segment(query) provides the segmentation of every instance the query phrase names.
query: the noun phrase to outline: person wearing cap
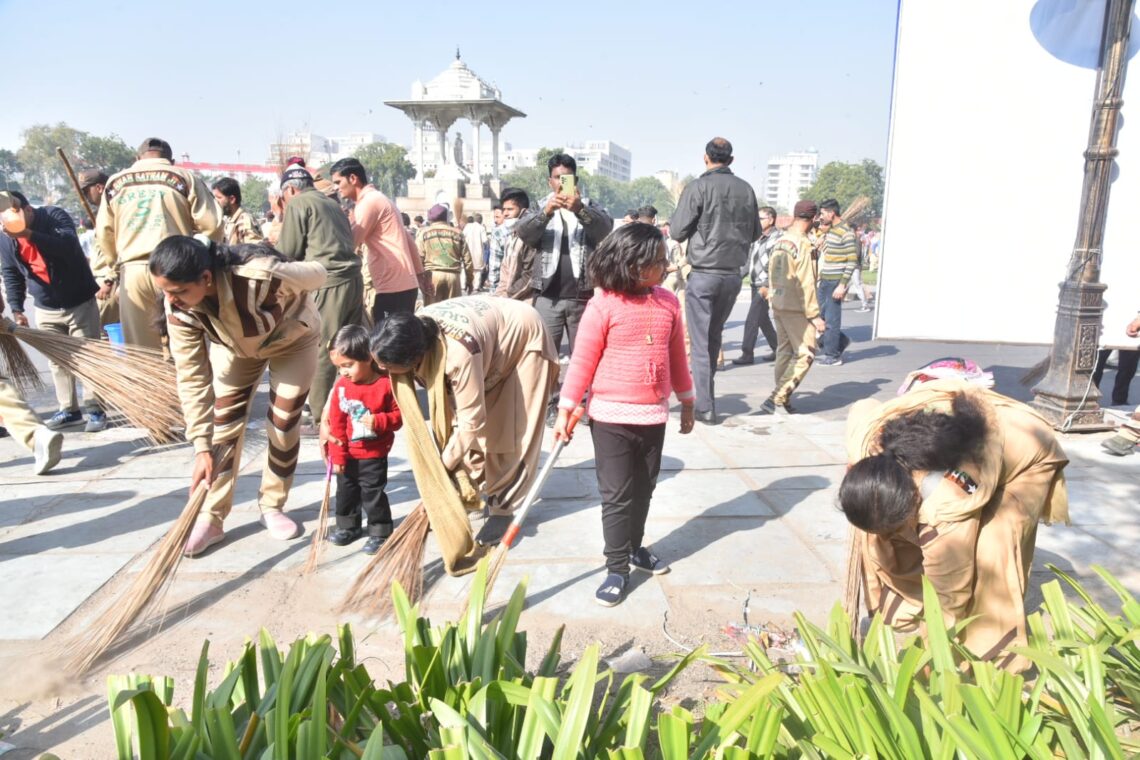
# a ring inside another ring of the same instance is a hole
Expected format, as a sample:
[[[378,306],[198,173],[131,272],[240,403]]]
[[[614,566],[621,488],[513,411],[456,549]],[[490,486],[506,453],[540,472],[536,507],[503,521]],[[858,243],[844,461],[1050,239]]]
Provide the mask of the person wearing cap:
[[[118,285],[120,317],[125,343],[160,350],[162,318],[161,296],[147,270],[150,254],[162,240],[172,235],[192,235],[198,232],[217,243],[223,234],[222,215],[213,195],[204,181],[193,173],[174,165],[171,146],[164,140],[152,137],[144,141],[138,151],[138,158],[130,167],[111,176],[106,183],[96,221],[97,257],[93,266],[96,278],[105,285],[109,281]]]
[[[114,279],[96,279],[100,290],[95,294],[100,316],[100,328],[120,322],[118,295]],[[78,181],[81,193],[96,216],[102,202],[103,193],[109,176],[101,169],[85,169],[78,174]],[[96,219],[92,218],[84,225],[89,228],[80,235],[80,241],[90,265],[94,268],[96,262],[99,258],[99,249],[94,227]]]
[[[330,175],[341,197],[354,204],[349,216],[354,243],[366,246],[366,261],[375,297],[366,306],[374,323],[379,323],[388,314],[401,311],[410,313],[414,311],[418,291],[423,290],[426,299],[431,295],[431,275],[425,270],[412,238],[395,203],[368,181],[367,173],[360,161],[354,158],[343,158],[330,166]]]
[[[239,183],[233,177],[224,177],[212,183],[211,190],[223,213],[223,240],[228,245],[236,245],[246,243],[254,243],[262,241],[263,237],[251,214],[242,207],[242,195]]]
[[[714,377],[721,351],[724,326],[732,310],[742,286],[742,272],[747,262],[751,245],[761,234],[757,203],[754,191],[748,183],[734,175],[729,167],[733,160],[731,142],[718,136],[707,143],[704,156],[706,171],[685,187],[670,221],[670,235],[678,242],[689,241],[686,253],[690,268],[686,282],[685,306],[690,345],[691,368],[696,392],[695,419],[707,424],[716,424]]]
[[[444,205],[436,203],[428,212],[428,225],[417,234],[416,244],[425,269],[430,273],[434,293],[430,296],[425,294],[424,305],[434,304],[461,295],[461,267],[467,283],[466,294],[470,295],[472,291],[473,273],[472,256],[463,233],[448,222],[449,209]]]
[[[61,334],[97,340],[101,333],[95,295],[99,289],[80,245],[73,220],[62,208],[52,206],[32,207],[20,192],[3,193],[0,202],[22,213],[24,230],[0,235],[0,270],[15,324],[26,327],[30,322],[22,311],[27,294],[32,295],[36,325],[39,329]],[[80,408],[75,379],[59,364],[49,361],[58,404],[58,412],[48,420],[47,427],[54,429],[82,423],[85,418]],[[106,428],[107,420],[100,401],[89,389],[83,388],[83,407],[87,414],[85,432],[99,432]]]
[[[328,276],[323,286],[312,294],[321,319],[319,346],[326,349],[339,330],[346,325],[363,323],[363,283],[360,258],[356,254],[350,223],[337,201],[317,190],[312,176],[304,166],[292,163],[281,176],[281,190],[285,208],[277,249],[290,260],[317,262],[323,265]],[[318,356],[316,372],[309,393],[309,400],[315,423],[319,423],[337,374],[327,350],[321,350]]]
[[[818,336],[826,327],[818,305],[813,244],[806,235],[819,209],[814,201],[802,200],[795,204],[792,223],[771,249],[769,260],[768,296],[773,312],[777,338],[775,366],[775,390],[762,404],[759,414],[772,414],[780,407],[791,413],[790,398],[806,375],[813,362]]]

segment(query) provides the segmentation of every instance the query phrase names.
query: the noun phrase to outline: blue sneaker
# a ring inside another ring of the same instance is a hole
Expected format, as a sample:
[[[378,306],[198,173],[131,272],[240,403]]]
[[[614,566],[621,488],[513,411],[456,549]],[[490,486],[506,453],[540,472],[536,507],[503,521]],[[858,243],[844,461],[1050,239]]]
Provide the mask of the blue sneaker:
[[[92,411],[88,413],[85,429],[85,433],[93,433],[100,432],[106,429],[107,425],[107,418],[105,412],[99,411]]]
[[[606,607],[611,607],[615,606],[621,602],[624,596],[624,591],[628,581],[628,576],[624,576],[616,573],[609,573],[606,578],[596,591],[595,596],[597,603]]]
[[[645,547],[640,547],[630,555],[630,564],[633,568],[656,575],[664,574],[669,572],[669,566],[653,554]]]
[[[67,426],[77,424],[83,421],[83,417],[81,412],[76,409],[71,411],[62,411],[58,412],[45,422],[45,426],[49,429],[54,430]]]

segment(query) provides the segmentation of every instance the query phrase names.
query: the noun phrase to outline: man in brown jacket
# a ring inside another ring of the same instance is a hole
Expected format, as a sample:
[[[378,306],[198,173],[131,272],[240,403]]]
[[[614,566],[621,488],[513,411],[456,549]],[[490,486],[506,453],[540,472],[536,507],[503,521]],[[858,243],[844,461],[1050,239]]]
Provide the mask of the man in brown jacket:
[[[472,292],[473,272],[472,255],[468,248],[465,237],[460,230],[448,223],[448,208],[438,203],[430,209],[428,215],[429,225],[421,229],[417,235],[416,244],[426,271],[430,272],[434,291],[431,295],[425,294],[425,306],[461,295],[461,268],[467,284],[467,295]]]
[[[107,182],[96,220],[96,240],[99,255],[91,267],[102,286],[97,297],[106,298],[110,283],[118,283],[120,316],[125,341],[129,344],[161,349],[162,298],[146,268],[150,255],[159,242],[172,235],[190,235],[201,233],[220,243],[222,235],[222,215],[210,190],[200,177],[173,164],[171,145],[160,138],[147,138],[139,148],[138,158],[132,166],[113,175]]]
[[[814,201],[802,200],[795,204],[793,222],[772,249],[769,265],[769,299],[773,311],[777,337],[775,368],[776,386],[772,394],[761,406],[759,414],[773,414],[778,406],[791,413],[790,398],[809,370],[814,359],[818,336],[826,328],[818,306],[813,246],[806,235],[819,209]]]

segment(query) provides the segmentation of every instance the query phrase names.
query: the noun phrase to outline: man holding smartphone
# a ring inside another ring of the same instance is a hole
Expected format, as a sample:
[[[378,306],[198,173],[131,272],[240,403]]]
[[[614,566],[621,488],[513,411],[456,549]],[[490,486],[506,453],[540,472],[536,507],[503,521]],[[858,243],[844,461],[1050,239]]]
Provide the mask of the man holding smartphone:
[[[592,291],[586,276],[586,261],[597,246],[613,228],[613,220],[605,210],[583,198],[577,180],[575,159],[566,153],[557,153],[548,160],[548,181],[551,193],[539,203],[540,212],[529,212],[519,220],[513,231],[520,240],[540,252],[533,269],[532,286],[535,298],[533,304],[542,316],[557,348],[561,350],[563,334],[567,334],[569,353],[573,350],[578,325]],[[557,414],[557,393],[549,410]]]

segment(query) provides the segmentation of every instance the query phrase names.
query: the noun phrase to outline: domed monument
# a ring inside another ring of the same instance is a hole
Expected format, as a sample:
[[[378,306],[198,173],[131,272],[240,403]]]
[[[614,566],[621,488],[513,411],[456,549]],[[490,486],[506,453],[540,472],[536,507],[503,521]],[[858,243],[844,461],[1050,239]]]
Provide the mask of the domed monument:
[[[398,199],[398,208],[411,215],[421,214],[437,202],[450,202],[456,197],[463,197],[465,212],[489,213],[501,190],[499,152],[501,130],[510,119],[527,115],[502,102],[500,90],[477,76],[462,60],[457,49],[455,59],[448,68],[427,83],[413,82],[410,100],[385,101],[385,105],[401,110],[412,120],[414,127],[413,151],[409,158],[417,167],[416,178],[408,182],[408,197]],[[457,133],[448,151],[448,135],[455,122],[465,118],[472,126],[471,160],[465,166],[463,138]],[[481,134],[483,125],[489,129],[491,136],[491,167],[483,167]]]

